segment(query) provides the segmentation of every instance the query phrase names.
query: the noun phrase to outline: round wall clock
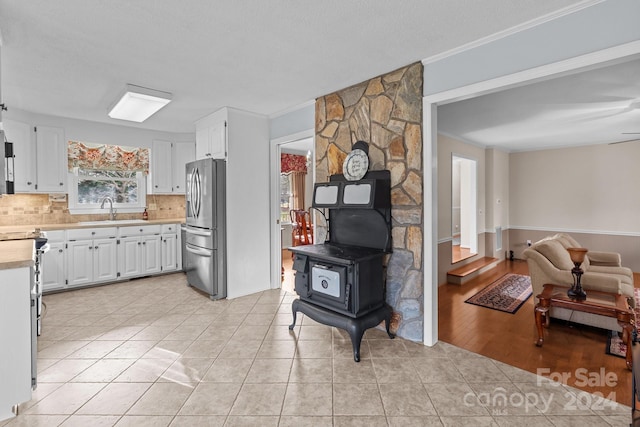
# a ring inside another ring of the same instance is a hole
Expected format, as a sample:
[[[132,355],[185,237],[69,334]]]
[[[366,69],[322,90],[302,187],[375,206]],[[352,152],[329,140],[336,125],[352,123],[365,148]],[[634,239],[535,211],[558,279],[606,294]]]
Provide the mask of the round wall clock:
[[[351,151],[347,156],[343,164],[343,173],[346,179],[350,181],[354,181],[362,179],[368,170],[369,164],[369,159],[367,154],[364,150],[356,148]]]

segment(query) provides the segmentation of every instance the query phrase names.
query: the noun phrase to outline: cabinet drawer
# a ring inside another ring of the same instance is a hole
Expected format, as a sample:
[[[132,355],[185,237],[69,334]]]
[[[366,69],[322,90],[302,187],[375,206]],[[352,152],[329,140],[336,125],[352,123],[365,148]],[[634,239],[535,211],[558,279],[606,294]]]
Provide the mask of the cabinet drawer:
[[[163,224],[161,233],[164,234],[173,234],[177,233],[178,229],[179,228],[177,224]]]
[[[132,226],[123,227],[119,227],[119,237],[138,236],[147,235],[160,234],[162,228],[160,224],[156,225]]]
[[[117,228],[113,227],[104,227],[106,228],[82,229],[71,229],[67,230],[67,240],[84,240],[98,238],[115,238],[117,234]]]
[[[65,240],[65,231],[63,230],[53,230],[49,231],[45,231],[48,242],[53,243],[64,242]]]

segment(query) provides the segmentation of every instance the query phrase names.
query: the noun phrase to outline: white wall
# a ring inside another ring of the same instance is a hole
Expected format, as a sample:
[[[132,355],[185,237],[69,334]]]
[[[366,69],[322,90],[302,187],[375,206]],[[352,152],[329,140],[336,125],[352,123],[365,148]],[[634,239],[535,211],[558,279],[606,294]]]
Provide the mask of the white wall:
[[[315,100],[291,111],[275,116],[270,119],[270,139],[276,139],[301,132],[306,131],[315,127]]]
[[[270,209],[269,188],[270,177],[269,172],[269,123],[266,117],[228,108],[228,149],[227,172],[227,277],[228,284],[227,291],[229,299],[270,289],[270,223],[268,214]]]
[[[510,225],[517,228],[579,230],[587,232],[640,233],[640,194],[638,190],[640,183],[640,168],[637,163],[640,158],[640,141],[609,145],[603,145],[519,153],[511,153],[510,158]]]

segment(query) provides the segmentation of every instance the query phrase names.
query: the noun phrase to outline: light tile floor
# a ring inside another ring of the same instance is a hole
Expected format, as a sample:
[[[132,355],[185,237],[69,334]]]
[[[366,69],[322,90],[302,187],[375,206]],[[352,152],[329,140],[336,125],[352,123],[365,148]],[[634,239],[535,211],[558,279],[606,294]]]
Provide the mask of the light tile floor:
[[[345,331],[319,324],[300,314],[293,332],[286,327],[292,320],[290,305],[294,295],[276,289],[232,300],[212,301],[186,285],[185,276],[180,273],[45,296],[46,310],[43,333],[39,340],[39,385],[31,401],[20,405],[20,416],[1,422],[0,426],[176,426],[519,426],[627,426],[630,420],[630,409],[562,385],[554,385],[538,376],[443,343],[431,348],[398,338],[390,340],[382,330],[368,330],[363,341],[361,363],[354,363],[351,344]]]

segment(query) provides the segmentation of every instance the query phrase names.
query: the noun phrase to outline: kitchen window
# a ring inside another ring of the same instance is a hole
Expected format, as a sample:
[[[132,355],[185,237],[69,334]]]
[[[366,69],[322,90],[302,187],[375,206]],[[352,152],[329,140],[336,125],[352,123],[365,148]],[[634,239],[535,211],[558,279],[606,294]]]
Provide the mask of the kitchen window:
[[[106,197],[113,201],[113,208],[123,213],[129,213],[142,212],[146,205],[146,178],[149,167],[149,150],[146,148],[68,141],[69,195],[69,211],[73,214],[91,214],[104,213],[109,209],[101,208]]]
[[[142,172],[128,171],[118,171],[76,168],[70,175],[69,202],[69,209],[72,214],[87,213],[106,213],[105,209],[99,207],[107,196],[113,201],[113,208],[124,213],[142,212],[146,205],[146,180]]]

